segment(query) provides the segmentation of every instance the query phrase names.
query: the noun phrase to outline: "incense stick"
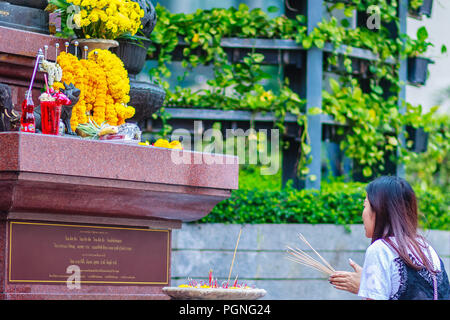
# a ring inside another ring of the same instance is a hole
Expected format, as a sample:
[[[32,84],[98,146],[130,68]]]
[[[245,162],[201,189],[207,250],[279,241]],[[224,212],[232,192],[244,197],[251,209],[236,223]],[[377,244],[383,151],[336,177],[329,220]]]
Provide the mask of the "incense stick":
[[[308,267],[310,267],[319,271],[325,274],[329,275],[334,272],[309,256],[299,249],[294,249],[290,247],[287,248],[289,256],[287,256],[288,259],[292,261]]]
[[[227,283],[228,284],[230,280],[231,275],[234,262],[240,238],[242,232],[242,228],[241,226],[237,241],[234,252],[232,261],[230,269],[228,278]]]
[[[335,271],[333,267],[315,250],[309,243],[304,236],[300,233],[299,236],[299,238],[309,246],[319,257],[325,264],[326,266],[334,272]]]
[[[288,246],[286,251],[288,254],[287,258],[292,261],[305,266],[310,267],[323,273],[327,275],[331,275],[335,270],[315,249],[311,246],[304,236],[300,232],[299,236],[300,240],[301,240],[310,247],[313,251],[320,259],[324,264],[318,261],[306,253],[302,250],[296,247],[294,248]]]

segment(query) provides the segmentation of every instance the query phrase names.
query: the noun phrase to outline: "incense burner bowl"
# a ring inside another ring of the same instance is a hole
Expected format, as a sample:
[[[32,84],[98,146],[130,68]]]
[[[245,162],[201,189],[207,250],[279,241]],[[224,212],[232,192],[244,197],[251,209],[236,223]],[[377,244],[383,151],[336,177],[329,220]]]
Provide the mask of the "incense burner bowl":
[[[266,295],[266,290],[262,289],[236,289],[214,288],[197,288],[175,287],[165,287],[161,290],[173,299],[178,300],[255,300],[261,298]]]

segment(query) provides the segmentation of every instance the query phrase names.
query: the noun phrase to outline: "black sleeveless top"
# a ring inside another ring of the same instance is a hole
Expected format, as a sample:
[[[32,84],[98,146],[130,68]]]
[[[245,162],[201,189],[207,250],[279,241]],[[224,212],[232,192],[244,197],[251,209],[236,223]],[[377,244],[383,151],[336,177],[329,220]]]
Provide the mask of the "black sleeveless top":
[[[434,281],[433,276],[427,269],[416,270],[410,267],[399,257],[394,260],[394,261],[399,270],[400,278],[400,286],[396,294],[390,297],[390,300],[433,300],[435,292],[434,289],[434,282],[437,286],[437,300],[450,300],[450,286],[448,277],[443,264],[442,259],[440,259],[440,266],[441,264],[440,272],[436,273]]]

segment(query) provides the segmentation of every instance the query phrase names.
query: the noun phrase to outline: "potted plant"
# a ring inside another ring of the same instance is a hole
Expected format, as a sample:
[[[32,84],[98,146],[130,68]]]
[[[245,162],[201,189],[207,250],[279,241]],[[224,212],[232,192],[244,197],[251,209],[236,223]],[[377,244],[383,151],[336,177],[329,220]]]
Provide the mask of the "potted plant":
[[[414,152],[418,153],[422,153],[427,151],[428,140],[429,134],[425,131],[423,127],[420,127],[416,128],[412,126],[408,125],[405,128],[405,129],[408,135],[408,140],[411,141],[411,145],[408,146],[408,149]]]
[[[422,16],[425,15],[428,17],[431,17],[433,2],[433,0],[410,0],[410,7],[409,12],[410,16],[415,17],[413,18],[421,19]]]
[[[407,55],[406,56],[408,61],[408,80],[411,84],[416,85],[424,85],[426,82],[428,71],[428,64],[434,62],[430,59],[422,56],[421,55],[427,51],[428,47],[433,45],[431,42],[427,41],[428,37],[428,33],[425,27],[421,26],[417,31],[417,39],[407,38],[404,47],[403,56]]]
[[[149,39],[143,36],[124,36],[117,40],[120,45],[110,50],[114,53],[123,61],[125,68],[128,72],[130,76],[136,75],[140,73],[144,66],[146,61],[147,53],[149,47],[151,43]]]
[[[117,39],[119,46],[110,50],[121,58],[130,75],[137,75],[144,67],[147,56],[147,52],[151,43],[149,38],[156,24],[156,11],[150,0],[135,0],[144,12],[141,22],[142,28],[134,35],[128,32]]]
[[[409,57],[408,60],[408,81],[410,84],[419,86],[421,85],[425,85],[427,79],[428,71],[428,64],[434,63],[432,60],[424,57]]]
[[[82,1],[79,6],[73,6],[75,0],[49,0],[49,5],[47,9],[52,12],[59,12],[61,16],[61,33],[56,35],[68,38],[76,38],[81,47],[88,46],[89,51],[96,49],[104,49],[118,46],[116,39],[128,33],[134,35],[142,28],[141,19],[144,15],[144,10],[141,9],[139,3],[129,0],[119,0],[112,2],[107,2],[103,8],[99,8],[92,5],[92,3],[84,6]]]

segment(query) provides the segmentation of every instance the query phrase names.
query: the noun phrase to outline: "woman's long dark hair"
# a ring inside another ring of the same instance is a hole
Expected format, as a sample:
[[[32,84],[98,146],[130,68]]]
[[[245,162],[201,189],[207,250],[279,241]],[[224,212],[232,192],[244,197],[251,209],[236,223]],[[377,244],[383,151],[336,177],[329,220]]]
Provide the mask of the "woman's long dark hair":
[[[377,240],[381,239],[394,249],[405,263],[416,270],[420,270],[424,267],[431,272],[435,273],[432,260],[425,255],[424,251],[427,247],[425,239],[417,234],[418,217],[417,200],[414,191],[408,182],[400,177],[392,176],[382,176],[369,183],[366,189],[367,197],[373,211],[376,215],[372,243]],[[395,243],[388,238],[393,236]]]

